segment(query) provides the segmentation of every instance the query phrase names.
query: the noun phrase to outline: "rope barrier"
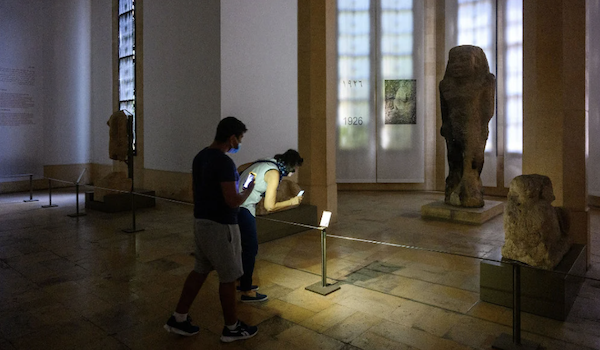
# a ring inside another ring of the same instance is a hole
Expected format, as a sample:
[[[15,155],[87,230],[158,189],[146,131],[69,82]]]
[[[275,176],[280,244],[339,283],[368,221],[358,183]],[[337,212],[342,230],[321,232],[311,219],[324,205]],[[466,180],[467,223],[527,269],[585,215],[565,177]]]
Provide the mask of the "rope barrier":
[[[25,173],[23,174],[4,175],[0,175],[0,178],[8,178],[25,177],[32,176],[35,174],[29,173]]]
[[[402,244],[372,240],[345,236],[327,233],[327,237],[378,245],[431,252],[436,253],[491,262],[500,263],[518,264],[523,267],[568,276],[583,278],[596,282],[600,282],[600,278],[596,278],[554,271],[532,266],[516,261],[504,261],[475,255],[471,255],[452,252],[437,249],[420,247],[411,245]],[[128,194],[132,193],[137,196],[150,198],[182,205],[193,206],[194,203],[178,200],[141,193],[90,185],[82,185],[84,186],[109,191]],[[275,219],[257,215],[257,219],[285,224],[294,226],[303,227],[308,229],[321,230],[322,228],[317,226],[306,224]],[[48,177],[45,178],[49,180],[76,185],[74,181],[69,181]],[[12,175],[16,177],[18,175]]]
[[[29,173],[25,173],[27,174],[22,174],[6,175],[0,176],[0,178],[6,178],[25,177],[29,177],[29,182],[30,186],[29,193],[29,198],[28,200],[24,200],[24,202],[34,202],[38,201],[37,199],[33,199],[33,175],[35,174]]]
[[[58,182],[66,183],[75,185],[75,182],[72,181],[68,181],[54,178],[48,177],[46,177],[46,179]]]
[[[505,261],[483,257],[451,252],[440,250],[400,244],[370,240],[358,238],[328,234],[328,237],[373,244],[389,246],[430,252],[455,256],[479,260],[491,262],[510,264],[517,264],[523,267],[566,276],[570,276],[587,279],[598,282],[600,282],[600,279],[584,276],[549,270],[529,265],[515,260]]]
[[[304,227],[306,228],[319,230],[322,228],[315,226],[306,224],[291,222],[280,220],[269,218],[264,217],[260,216],[255,217],[258,219],[276,222],[283,223],[295,226]]]

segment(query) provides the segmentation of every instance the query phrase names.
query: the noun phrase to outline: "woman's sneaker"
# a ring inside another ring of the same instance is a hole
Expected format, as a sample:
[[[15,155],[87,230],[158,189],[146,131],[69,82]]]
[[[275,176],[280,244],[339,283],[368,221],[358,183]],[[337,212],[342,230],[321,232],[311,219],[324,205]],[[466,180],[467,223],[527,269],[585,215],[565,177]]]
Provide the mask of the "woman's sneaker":
[[[183,322],[177,322],[174,316],[171,316],[167,322],[164,327],[166,331],[185,336],[191,336],[197,334],[199,331],[199,327],[192,324],[191,319],[188,314],[187,320]]]
[[[260,302],[268,300],[268,296],[257,292],[256,291],[255,296],[250,296],[243,294],[241,296],[241,301],[246,303],[255,302]]]
[[[249,326],[242,322],[243,321],[238,321],[237,327],[233,330],[231,330],[226,326],[224,326],[220,340],[223,342],[232,342],[237,340],[241,340],[250,338],[257,334],[258,330],[256,326]]]

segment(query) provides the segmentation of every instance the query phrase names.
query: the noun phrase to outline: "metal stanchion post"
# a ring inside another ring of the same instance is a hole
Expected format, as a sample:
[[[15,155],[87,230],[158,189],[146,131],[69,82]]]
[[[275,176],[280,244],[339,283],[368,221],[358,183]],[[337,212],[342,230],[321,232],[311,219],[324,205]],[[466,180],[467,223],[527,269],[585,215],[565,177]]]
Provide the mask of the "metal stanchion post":
[[[79,210],[79,182],[77,182],[76,185],[76,213],[74,214],[68,214],[69,217],[75,217],[84,216],[87,214],[85,213],[80,213]]]
[[[327,269],[326,246],[326,228],[321,226],[321,243],[322,257],[321,255],[322,263],[322,281],[309,286],[304,289],[323,295],[327,295],[341,288],[337,283],[331,284],[327,284]]]
[[[135,200],[133,188],[132,189],[130,193],[131,197],[132,222],[132,228],[123,229],[122,231],[124,232],[131,233],[143,231],[145,230],[141,227],[140,229],[136,228],[136,223],[135,204]],[[133,186],[133,178],[132,180],[132,188]]]
[[[76,182],[76,213],[74,214],[70,214],[67,216],[74,217],[84,216],[87,214],[85,213],[80,213],[79,210],[79,184],[82,178],[82,177],[86,171],[86,168],[84,168]]]
[[[132,143],[133,125],[133,120],[131,114],[128,118],[128,146],[129,144],[128,153],[128,157],[127,161],[129,173],[129,177],[131,178],[131,188],[130,192],[131,198],[132,222],[132,228],[123,229],[122,231],[128,233],[133,233],[145,230],[136,228],[135,202],[134,189],[134,156]]]
[[[513,343],[516,345],[521,345],[521,282],[521,277],[520,268],[519,264],[513,264],[513,338]]]
[[[495,341],[492,346],[493,349],[504,350],[515,350],[520,349],[535,350],[539,348],[539,344],[529,341],[521,339],[521,282],[520,265],[517,263],[513,263],[513,333],[512,337],[506,333],[502,333]]]
[[[135,200],[135,196],[133,190],[130,195],[131,197],[132,218],[132,231],[136,232],[136,225]]]
[[[30,195],[29,200],[24,200],[24,202],[33,202],[38,201],[37,199],[33,199],[33,174],[29,174],[30,184]]]
[[[322,266],[322,287],[326,287],[327,285],[327,272],[326,243],[326,229],[322,229],[321,232],[321,240],[322,254],[321,258]]]
[[[52,180],[50,179],[48,179],[49,195],[49,203],[50,204],[41,206],[43,208],[56,207],[59,205],[53,205],[52,202]]]

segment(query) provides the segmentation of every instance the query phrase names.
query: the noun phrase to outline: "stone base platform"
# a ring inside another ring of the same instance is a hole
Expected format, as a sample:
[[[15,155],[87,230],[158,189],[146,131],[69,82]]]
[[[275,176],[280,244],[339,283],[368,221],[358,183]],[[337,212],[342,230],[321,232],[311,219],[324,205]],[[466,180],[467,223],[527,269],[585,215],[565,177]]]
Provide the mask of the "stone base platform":
[[[437,219],[469,224],[479,225],[503,213],[504,203],[500,201],[485,200],[483,208],[468,208],[458,207],[446,204],[444,201],[439,201],[424,205],[421,208],[421,217],[425,219]]]
[[[105,212],[113,213],[131,210],[132,205],[132,201],[130,193],[117,193],[109,194],[104,196],[104,201],[94,201],[94,192],[86,192],[85,197],[85,208]],[[136,209],[155,207],[155,191],[140,189],[136,189],[135,192],[144,195],[140,196],[136,195],[134,200]]]
[[[586,272],[586,246],[575,244],[552,272],[544,270],[521,267],[521,311],[561,321],[566,319],[585,279],[575,276],[584,276]],[[512,277],[513,267],[509,263],[482,261],[480,265],[480,300],[507,307],[512,308],[513,281]]]
[[[297,233],[309,230],[309,228],[289,224],[280,222],[271,221],[265,219],[271,219],[289,222],[299,223],[307,225],[318,226],[317,207],[313,205],[305,204],[301,204],[297,207],[292,209],[272,213],[265,215],[260,215],[256,218],[258,242],[262,243],[281,238]]]

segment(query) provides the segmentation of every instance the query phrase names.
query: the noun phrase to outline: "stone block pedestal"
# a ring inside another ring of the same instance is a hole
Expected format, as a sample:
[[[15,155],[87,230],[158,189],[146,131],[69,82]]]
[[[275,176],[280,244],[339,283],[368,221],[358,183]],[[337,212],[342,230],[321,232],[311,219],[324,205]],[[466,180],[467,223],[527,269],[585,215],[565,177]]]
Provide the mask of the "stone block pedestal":
[[[421,217],[424,219],[431,219],[444,220],[469,224],[479,225],[503,213],[504,207],[504,203],[500,201],[495,201],[485,200],[483,208],[466,208],[449,205],[442,201],[433,202],[421,207]]]
[[[310,230],[310,228],[295,225],[291,225],[285,222],[291,222],[314,226],[318,226],[317,208],[315,205],[301,204],[298,207],[291,209],[278,212],[274,212],[266,215],[260,215],[256,217],[258,242],[262,243],[281,238],[297,233]],[[272,219],[284,222],[271,221],[267,219]],[[314,234],[318,234],[316,230]]]
[[[521,311],[536,315],[564,321],[567,317],[583,283],[584,278],[575,276],[584,276],[586,272],[586,246],[577,244],[572,246],[570,250],[553,271],[521,267]],[[512,275],[513,269],[510,263],[483,261],[480,264],[480,297],[482,301],[512,308],[512,300],[513,282]]]
[[[113,213],[131,210],[132,205],[132,201],[130,193],[118,193],[108,194],[104,196],[104,201],[94,201],[94,192],[86,192],[85,197],[85,208],[105,212]],[[136,195],[134,200],[136,209],[155,207],[155,191],[141,189],[137,189],[135,192],[143,195]]]

